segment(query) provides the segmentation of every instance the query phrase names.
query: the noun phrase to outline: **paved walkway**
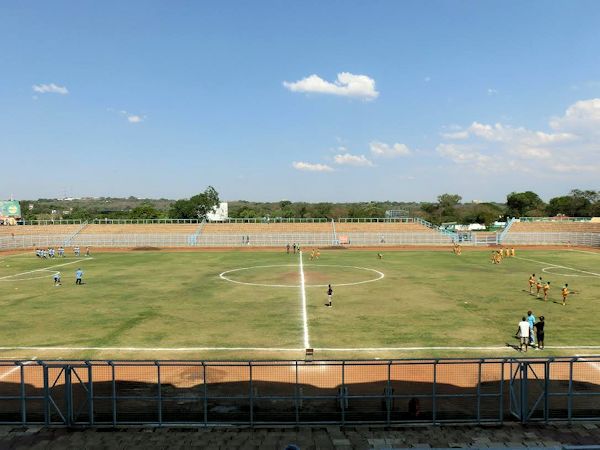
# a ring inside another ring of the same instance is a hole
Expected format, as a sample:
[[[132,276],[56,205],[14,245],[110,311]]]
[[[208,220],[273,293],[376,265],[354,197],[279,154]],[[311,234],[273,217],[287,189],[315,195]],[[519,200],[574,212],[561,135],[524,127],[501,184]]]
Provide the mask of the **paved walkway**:
[[[572,425],[531,425],[507,424],[501,427],[486,427],[464,426],[376,428],[364,427],[323,427],[292,429],[244,429],[210,428],[206,429],[156,428],[132,428],[71,430],[61,429],[0,427],[0,449],[145,449],[163,448],[168,449],[254,449],[283,450],[290,444],[294,444],[302,450],[428,448],[539,448],[568,449],[572,446],[600,446],[600,425],[589,423]]]

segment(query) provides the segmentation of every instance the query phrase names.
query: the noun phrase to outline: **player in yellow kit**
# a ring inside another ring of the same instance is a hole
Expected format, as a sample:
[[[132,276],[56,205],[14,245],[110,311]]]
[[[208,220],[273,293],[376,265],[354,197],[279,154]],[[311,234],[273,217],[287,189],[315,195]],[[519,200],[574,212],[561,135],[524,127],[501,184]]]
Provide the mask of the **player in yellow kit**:
[[[543,285],[542,277],[539,277],[539,279],[536,283],[536,290],[537,288],[536,294],[536,298],[539,298],[540,294],[541,289],[542,291]]]
[[[529,281],[529,293],[532,294],[533,287],[536,285],[536,279],[535,274],[532,274],[529,278],[528,283]]]
[[[548,293],[548,292],[550,288],[550,282],[548,281],[543,285],[543,289],[544,301],[547,301]]]
[[[511,257],[515,257],[516,256],[515,252],[515,248],[513,246],[510,251],[511,253]]]
[[[562,305],[565,306],[567,298],[570,292],[568,288],[568,284],[565,284],[561,291],[562,297]]]

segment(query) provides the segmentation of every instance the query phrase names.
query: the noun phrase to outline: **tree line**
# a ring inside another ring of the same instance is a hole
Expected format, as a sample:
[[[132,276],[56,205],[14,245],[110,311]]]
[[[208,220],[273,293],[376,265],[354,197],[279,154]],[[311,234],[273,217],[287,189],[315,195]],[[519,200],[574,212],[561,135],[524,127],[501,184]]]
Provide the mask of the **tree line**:
[[[546,203],[533,191],[508,193],[505,203],[487,202],[463,202],[461,195],[445,193],[438,196],[435,202],[415,202],[381,201],[346,203],[323,202],[313,203],[284,200],[277,202],[229,201],[229,217],[236,218],[272,219],[277,218],[323,218],[327,219],[350,218],[382,218],[388,210],[401,210],[411,217],[420,217],[437,225],[448,222],[467,223],[481,223],[489,226],[496,221],[502,221],[509,217],[521,217],[526,216],[539,217],[560,215],[584,217],[600,216],[600,191],[574,189],[565,195],[552,198]],[[166,218],[189,219],[202,219],[220,203],[219,195],[214,187],[208,186],[205,190],[189,198],[176,200],[158,199],[138,199],[131,197],[124,199],[82,199],[75,201],[48,199],[21,202],[21,208],[25,219],[79,219],[83,220],[104,219],[157,219]]]

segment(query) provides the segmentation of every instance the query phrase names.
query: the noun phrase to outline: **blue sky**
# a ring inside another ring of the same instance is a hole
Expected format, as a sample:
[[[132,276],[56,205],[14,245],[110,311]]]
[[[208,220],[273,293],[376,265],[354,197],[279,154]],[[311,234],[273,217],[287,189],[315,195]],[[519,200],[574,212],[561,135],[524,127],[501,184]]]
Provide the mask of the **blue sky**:
[[[466,200],[503,200],[508,192],[532,189],[547,199],[575,188],[600,189],[600,3],[595,1],[519,2],[501,1],[247,2],[56,1],[52,2],[0,2],[0,149],[2,169],[0,197],[25,198],[100,195],[180,198],[192,195],[213,184],[224,199],[335,201],[392,200],[432,200],[442,192],[458,193]]]

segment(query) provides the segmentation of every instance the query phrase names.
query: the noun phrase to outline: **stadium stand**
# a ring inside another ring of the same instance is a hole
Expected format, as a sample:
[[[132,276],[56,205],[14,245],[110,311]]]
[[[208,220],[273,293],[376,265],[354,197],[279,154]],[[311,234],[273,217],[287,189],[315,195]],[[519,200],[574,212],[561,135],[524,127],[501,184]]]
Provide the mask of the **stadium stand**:
[[[4,226],[0,226],[0,236],[18,236],[41,235],[69,235],[76,232],[81,226],[80,224],[71,224],[67,225],[61,224],[59,225],[26,225]]]
[[[340,222],[336,224],[336,231],[339,233],[437,233],[437,231],[419,223],[411,222]]]
[[[557,221],[541,221],[537,222],[516,222],[513,224],[509,233],[530,232],[538,232],[542,233],[555,232],[594,233],[600,233],[600,222],[593,221],[579,222]]]
[[[157,224],[90,224],[86,226],[80,231],[79,235],[98,234],[182,234],[193,234],[198,228],[199,224],[167,224],[159,223]]]
[[[202,230],[202,234],[250,235],[259,234],[277,234],[284,233],[288,234],[301,233],[333,233],[332,222],[310,223],[232,223],[210,222],[205,224]]]

